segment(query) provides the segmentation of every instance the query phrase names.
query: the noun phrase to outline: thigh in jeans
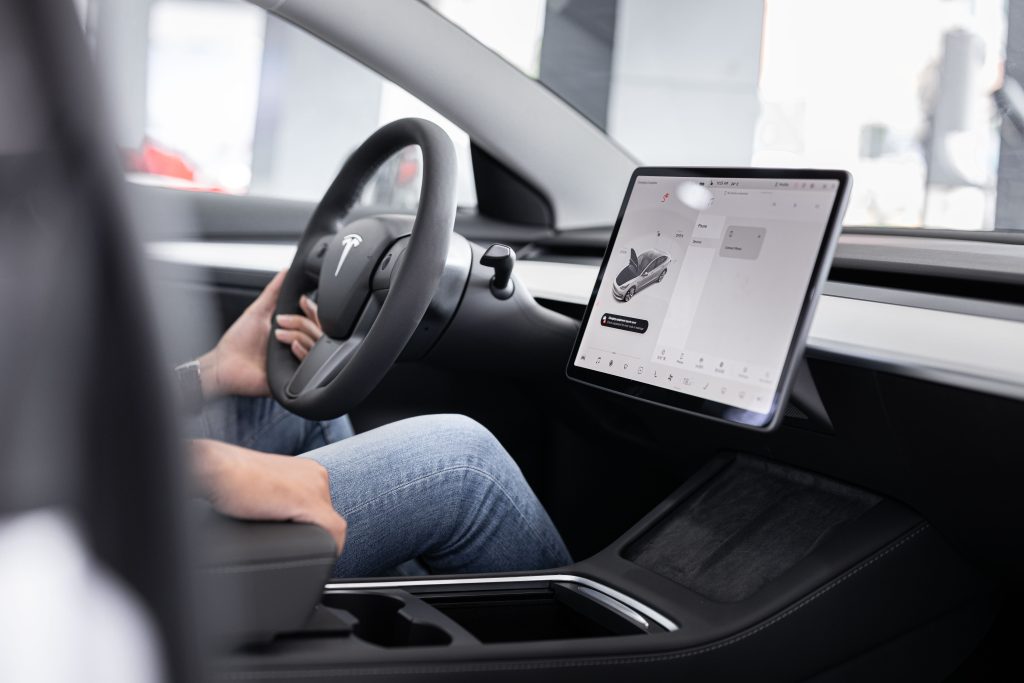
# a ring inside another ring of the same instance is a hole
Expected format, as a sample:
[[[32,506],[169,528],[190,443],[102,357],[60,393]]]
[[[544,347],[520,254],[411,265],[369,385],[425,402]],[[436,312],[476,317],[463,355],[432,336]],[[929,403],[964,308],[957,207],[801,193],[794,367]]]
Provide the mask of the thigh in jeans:
[[[488,431],[468,418],[455,415],[437,415],[413,418],[390,424],[306,454],[324,465],[330,476],[333,505],[348,521],[348,541],[335,569],[335,576],[376,576],[416,558],[435,573],[511,571],[561,566],[571,561],[558,532],[511,457]]]

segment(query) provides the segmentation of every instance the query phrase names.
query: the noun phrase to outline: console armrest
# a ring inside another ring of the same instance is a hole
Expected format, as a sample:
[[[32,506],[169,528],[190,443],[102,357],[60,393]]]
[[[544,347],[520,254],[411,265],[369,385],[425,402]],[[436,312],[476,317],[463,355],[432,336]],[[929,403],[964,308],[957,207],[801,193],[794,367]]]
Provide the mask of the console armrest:
[[[306,623],[319,599],[336,560],[336,548],[332,537],[318,526],[297,523],[240,521],[222,516],[208,508],[200,512],[200,534],[205,542],[199,562],[201,611],[202,619],[212,638],[226,645],[252,644],[269,640],[277,633],[298,630]]]

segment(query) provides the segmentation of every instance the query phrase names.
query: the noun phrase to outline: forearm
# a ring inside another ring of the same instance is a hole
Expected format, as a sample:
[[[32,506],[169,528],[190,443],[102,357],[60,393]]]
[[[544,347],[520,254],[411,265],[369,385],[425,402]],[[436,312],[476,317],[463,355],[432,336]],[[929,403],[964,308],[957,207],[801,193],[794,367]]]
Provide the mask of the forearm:
[[[318,524],[335,538],[339,553],[344,544],[347,526],[344,520],[333,508],[327,471],[321,464],[309,459],[264,453],[214,440],[199,439],[191,442],[193,468],[202,494],[221,513],[241,519],[291,521]]]
[[[190,442],[193,469],[201,494],[224,514],[244,519],[288,519],[296,514],[295,501],[275,494],[277,467],[284,465],[285,457],[256,451],[218,440],[196,439]]]
[[[238,466],[237,459],[238,455],[233,447],[226,443],[205,439],[196,439],[189,442],[192,467],[201,495],[212,502],[216,501],[218,489],[223,487],[223,482],[231,478],[231,471]]]

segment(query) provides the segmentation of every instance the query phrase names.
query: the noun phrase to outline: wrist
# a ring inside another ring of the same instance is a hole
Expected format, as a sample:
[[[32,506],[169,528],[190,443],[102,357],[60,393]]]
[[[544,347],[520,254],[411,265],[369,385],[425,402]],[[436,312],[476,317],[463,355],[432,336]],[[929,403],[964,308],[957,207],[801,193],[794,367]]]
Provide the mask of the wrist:
[[[216,397],[223,393],[222,387],[220,381],[220,372],[218,362],[218,353],[216,347],[198,358],[200,384],[203,395],[207,399]]]

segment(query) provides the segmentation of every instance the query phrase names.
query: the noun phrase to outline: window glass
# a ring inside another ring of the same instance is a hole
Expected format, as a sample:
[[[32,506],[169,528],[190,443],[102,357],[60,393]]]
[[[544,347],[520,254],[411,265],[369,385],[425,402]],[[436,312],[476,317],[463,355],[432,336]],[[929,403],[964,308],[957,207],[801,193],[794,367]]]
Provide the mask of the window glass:
[[[543,0],[423,0],[531,77],[537,78],[604,131],[642,163],[653,165],[739,165],[843,168],[854,173],[854,185],[846,225],[1024,230],[1024,102],[1024,49],[1024,10],[1002,0]]]
[[[115,131],[129,177],[135,181],[195,190],[259,195],[302,200],[319,200],[348,155],[380,125],[408,116],[424,117],[441,125],[454,140],[460,160],[459,204],[472,207],[476,202],[467,135],[412,95],[315,37],[242,0],[85,0],[86,25],[115,117]],[[363,203],[398,209],[413,209],[418,201],[421,167],[418,147],[401,151],[380,169],[364,193]]]

